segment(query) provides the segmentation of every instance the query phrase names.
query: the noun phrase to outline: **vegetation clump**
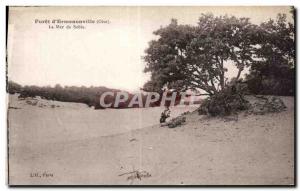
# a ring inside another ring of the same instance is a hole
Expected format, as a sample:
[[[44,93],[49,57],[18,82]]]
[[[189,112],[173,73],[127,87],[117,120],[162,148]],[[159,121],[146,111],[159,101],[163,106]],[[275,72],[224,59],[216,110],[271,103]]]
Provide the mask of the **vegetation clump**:
[[[186,117],[182,116],[180,116],[175,118],[174,118],[169,122],[167,124],[169,128],[175,128],[175,127],[183,125],[186,121]]]
[[[205,99],[198,110],[199,115],[221,116],[225,116],[236,113],[239,111],[247,110],[250,106],[250,104],[244,97],[244,90],[242,89],[237,88],[237,85],[236,85],[226,87],[223,91],[222,91],[212,96]]]
[[[253,103],[248,111],[249,114],[262,115],[266,114],[267,113],[280,112],[285,110],[286,108],[286,106],[282,100],[278,97],[264,97],[266,96],[261,97],[255,96],[260,99],[259,100]]]

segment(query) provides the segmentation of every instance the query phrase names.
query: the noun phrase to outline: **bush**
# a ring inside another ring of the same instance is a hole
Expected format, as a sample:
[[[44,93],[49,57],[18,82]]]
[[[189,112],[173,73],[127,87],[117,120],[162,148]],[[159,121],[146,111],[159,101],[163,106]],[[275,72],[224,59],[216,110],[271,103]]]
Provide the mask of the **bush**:
[[[175,128],[175,127],[183,125],[186,121],[186,117],[182,116],[178,116],[180,117],[174,118],[169,122],[167,124],[169,128]]]
[[[253,104],[252,105],[248,112],[250,114],[261,115],[265,115],[263,114],[272,112],[271,113],[284,111],[286,108],[285,104],[284,103],[280,98],[276,97],[272,97],[268,98],[263,96],[261,97],[256,96],[260,100],[258,100]]]
[[[233,85],[228,86],[222,91],[221,91],[214,95],[204,100],[204,102],[203,102],[198,110],[199,115],[223,116],[229,115],[237,112],[240,111],[248,109],[250,107],[250,103],[246,100],[244,99],[244,95],[245,87],[240,85],[241,84],[235,84]]]
[[[295,70],[293,69],[281,69],[280,71],[281,73],[277,72],[276,75],[268,76],[260,76],[256,74],[251,74],[247,75],[246,80],[250,93],[258,95],[268,95],[289,96],[294,96],[295,94]]]
[[[252,79],[247,81],[248,86],[251,93],[255,94],[264,95],[269,95],[288,96],[294,96],[295,92],[294,80],[290,79],[279,79],[271,78],[269,79],[264,79],[261,81],[258,79]]]

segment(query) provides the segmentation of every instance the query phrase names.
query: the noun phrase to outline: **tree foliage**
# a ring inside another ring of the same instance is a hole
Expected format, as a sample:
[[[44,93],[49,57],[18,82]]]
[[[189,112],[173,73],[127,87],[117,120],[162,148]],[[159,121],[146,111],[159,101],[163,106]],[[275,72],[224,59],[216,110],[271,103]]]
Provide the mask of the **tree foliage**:
[[[294,26],[292,23],[287,22],[286,15],[279,13],[276,20],[271,19],[267,22],[262,23],[259,27],[259,32],[262,38],[258,39],[259,46],[256,50],[257,59],[251,63],[250,73],[247,76],[248,86],[251,91],[256,94],[290,95],[294,95],[294,91],[295,69],[294,65],[295,61]]]
[[[241,74],[247,67],[251,69],[251,76],[255,73],[263,74],[264,72],[268,74],[278,75],[277,70],[284,72],[283,67],[288,68],[293,67],[294,59],[294,54],[293,25],[286,22],[286,16],[279,13],[277,21],[271,20],[260,25],[256,25],[251,23],[249,18],[238,18],[234,16],[215,16],[211,14],[202,14],[196,26],[178,24],[177,20],[172,19],[170,24],[153,32],[158,38],[150,42],[148,48],[146,49],[144,59],[146,63],[145,72],[151,72],[151,79],[144,86],[145,91],[153,91],[160,92],[164,88],[173,89],[176,91],[197,90],[201,90],[209,95],[213,95],[224,90],[229,81],[225,74],[227,71],[226,65],[231,65],[237,68],[237,73],[235,77],[235,81],[239,81]],[[256,74],[253,78],[257,78]]]

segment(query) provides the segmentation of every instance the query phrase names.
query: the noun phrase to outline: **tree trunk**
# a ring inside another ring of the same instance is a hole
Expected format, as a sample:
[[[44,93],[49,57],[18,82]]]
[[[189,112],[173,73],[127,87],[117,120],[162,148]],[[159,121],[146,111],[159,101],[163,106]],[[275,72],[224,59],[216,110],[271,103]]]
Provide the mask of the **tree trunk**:
[[[238,72],[238,74],[236,78],[236,80],[237,82],[240,77],[241,73],[243,69],[241,67]]]
[[[224,90],[225,84],[225,74],[224,70],[223,59],[221,59],[221,71],[220,80],[221,90]]]

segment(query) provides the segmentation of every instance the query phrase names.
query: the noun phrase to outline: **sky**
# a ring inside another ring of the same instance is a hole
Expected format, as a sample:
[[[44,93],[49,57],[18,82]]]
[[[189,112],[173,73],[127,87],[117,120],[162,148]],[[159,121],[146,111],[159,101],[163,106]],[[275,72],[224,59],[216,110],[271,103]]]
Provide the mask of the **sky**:
[[[56,84],[82,86],[103,86],[133,91],[139,90],[151,75],[143,73],[145,64],[142,58],[144,51],[148,46],[148,42],[157,38],[152,32],[169,24],[172,18],[178,19],[178,23],[196,25],[199,16],[203,13],[212,13],[216,15],[233,15],[239,17],[249,17],[252,23],[258,24],[271,18],[275,19],[278,13],[285,13],[291,22],[290,7],[276,7],[11,7],[9,13],[8,38],[8,79],[24,85],[52,86]],[[64,29],[49,29],[49,25],[53,26],[52,19],[71,20],[90,20],[101,21],[97,24],[82,24],[85,29],[73,29],[73,24],[70,24],[71,29],[66,29],[67,24],[61,24]],[[228,68],[227,77],[235,76],[237,71],[235,68]],[[48,19],[50,23],[40,23]]]

